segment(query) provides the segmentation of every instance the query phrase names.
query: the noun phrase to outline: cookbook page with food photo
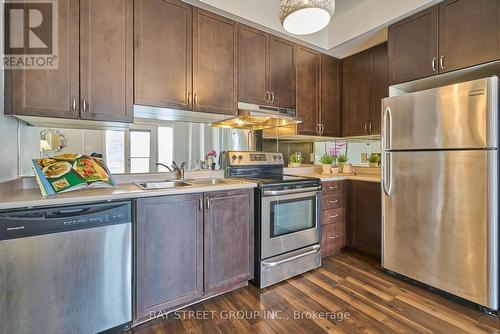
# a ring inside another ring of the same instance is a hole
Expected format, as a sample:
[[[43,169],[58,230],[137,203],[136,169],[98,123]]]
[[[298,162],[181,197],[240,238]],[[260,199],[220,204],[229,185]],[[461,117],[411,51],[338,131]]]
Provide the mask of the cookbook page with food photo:
[[[33,159],[33,166],[37,180],[43,195],[51,195],[64,192],[86,188],[105,187],[111,187],[117,185],[108,169],[102,161],[86,155],[68,153],[48,158],[38,159]]]

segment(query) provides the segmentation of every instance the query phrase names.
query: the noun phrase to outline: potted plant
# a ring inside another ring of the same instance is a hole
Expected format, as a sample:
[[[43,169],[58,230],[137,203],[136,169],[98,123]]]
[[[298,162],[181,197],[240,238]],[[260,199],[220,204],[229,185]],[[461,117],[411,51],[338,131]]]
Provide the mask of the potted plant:
[[[325,155],[321,156],[320,161],[322,165],[323,170],[323,174],[330,174],[332,165],[335,161],[335,157],[329,154],[323,154]]]
[[[345,164],[348,160],[347,156],[343,154],[340,154],[337,158],[338,167],[342,170],[343,170]]]
[[[215,150],[212,150],[208,152],[205,158],[205,159],[207,162],[208,168],[212,170],[215,170],[215,165],[216,167],[215,160],[217,158],[217,154]]]
[[[290,157],[290,163],[291,167],[300,167],[303,160],[303,158],[300,154],[296,153],[293,153]]]
[[[378,167],[380,165],[381,157],[380,153],[372,153],[369,158],[368,160],[369,162],[369,166],[372,167]]]

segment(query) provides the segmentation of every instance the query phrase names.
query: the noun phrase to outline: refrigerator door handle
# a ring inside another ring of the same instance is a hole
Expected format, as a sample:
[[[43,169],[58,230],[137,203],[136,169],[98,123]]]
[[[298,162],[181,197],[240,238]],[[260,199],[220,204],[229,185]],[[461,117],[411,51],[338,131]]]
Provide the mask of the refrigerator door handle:
[[[387,197],[391,197],[392,183],[392,164],[391,153],[389,152],[384,152],[383,166],[381,182],[382,182],[382,187],[384,192]]]
[[[383,142],[383,149],[385,150],[390,149],[392,142],[391,144],[392,138],[392,116],[390,107],[386,107],[384,111],[383,116],[384,133]]]

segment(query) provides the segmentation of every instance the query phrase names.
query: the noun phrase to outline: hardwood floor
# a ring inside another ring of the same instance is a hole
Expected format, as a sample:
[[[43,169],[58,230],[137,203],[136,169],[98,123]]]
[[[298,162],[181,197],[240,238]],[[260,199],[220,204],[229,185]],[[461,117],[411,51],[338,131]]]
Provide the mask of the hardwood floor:
[[[447,333],[500,333],[500,322],[496,319],[386,275],[373,260],[348,252],[324,258],[322,268],[288,280],[261,291],[252,285],[187,308],[183,310],[138,326],[130,332],[135,334],[186,333]]]

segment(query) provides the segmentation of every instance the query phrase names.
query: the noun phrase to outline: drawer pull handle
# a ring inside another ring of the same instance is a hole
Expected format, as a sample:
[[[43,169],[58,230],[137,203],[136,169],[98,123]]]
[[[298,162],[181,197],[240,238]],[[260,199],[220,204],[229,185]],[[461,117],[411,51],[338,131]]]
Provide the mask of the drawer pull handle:
[[[336,235],[334,236],[329,238],[333,240],[336,239],[337,239],[341,236],[338,235]]]
[[[331,190],[338,189],[338,186],[330,186],[329,189]]]
[[[334,219],[340,216],[337,214],[329,217],[333,219]]]
[[[338,200],[333,200],[335,201],[328,201],[332,204],[334,204],[338,203]]]

